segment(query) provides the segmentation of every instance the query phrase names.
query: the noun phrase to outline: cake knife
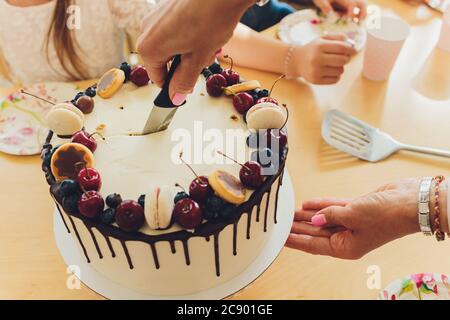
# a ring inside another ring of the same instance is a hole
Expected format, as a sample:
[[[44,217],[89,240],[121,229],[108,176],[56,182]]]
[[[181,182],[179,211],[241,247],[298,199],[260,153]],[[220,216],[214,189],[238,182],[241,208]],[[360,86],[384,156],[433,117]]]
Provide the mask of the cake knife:
[[[169,85],[172,78],[174,74],[176,69],[181,61],[181,55],[176,55],[173,60],[170,69],[168,73],[161,91],[158,95],[154,101],[154,105],[148,118],[142,134],[145,135],[162,131],[166,130],[169,126],[179,106],[174,105],[170,98],[169,93]]]

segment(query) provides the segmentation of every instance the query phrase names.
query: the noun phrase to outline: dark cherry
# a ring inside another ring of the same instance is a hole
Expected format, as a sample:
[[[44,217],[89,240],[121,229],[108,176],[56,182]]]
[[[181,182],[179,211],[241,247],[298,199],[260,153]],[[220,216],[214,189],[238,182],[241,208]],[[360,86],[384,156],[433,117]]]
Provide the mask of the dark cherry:
[[[105,203],[101,195],[96,191],[88,191],[83,194],[78,202],[78,209],[81,214],[86,217],[90,218],[94,218],[98,216],[103,212]]]
[[[244,164],[239,163],[239,162],[220,151],[218,151],[219,154],[231,160],[241,166],[240,172],[239,177],[240,175],[240,180],[243,185],[249,189],[255,189],[262,185],[264,179],[262,167],[258,162],[252,161],[247,162]]]
[[[253,161],[249,161],[244,164],[241,169],[239,175],[241,181],[243,185],[249,189],[256,189],[260,187],[264,182],[263,169],[261,165],[257,162]]]
[[[95,152],[97,148],[97,142],[95,138],[94,139],[95,134],[100,135],[100,134],[96,132],[92,134],[90,134],[83,130],[77,132],[73,135],[71,140],[72,142],[81,144],[85,146],[93,152]],[[103,136],[102,139],[104,139]]]
[[[115,193],[107,196],[105,201],[107,206],[114,209],[122,202],[122,199],[120,195],[116,193]]]
[[[130,75],[130,79],[135,85],[140,87],[148,84],[150,80],[146,69],[142,66],[138,65],[139,66],[134,67]]]
[[[86,167],[81,169],[78,173],[77,177],[77,181],[83,191],[98,191],[101,189],[102,181],[101,177],[99,173],[96,169],[92,168],[86,168]]]
[[[235,71],[233,69],[233,59],[227,55],[225,55],[224,58],[226,58],[230,59],[231,63],[231,65],[229,69],[224,69],[221,73],[225,78],[227,81],[227,85],[230,86],[234,85],[239,83],[240,79],[240,75]]]
[[[207,177],[205,176],[199,176],[199,177],[193,180],[190,185],[189,190],[190,197],[194,200],[200,203],[205,203],[208,198],[209,197],[214,194],[214,192],[210,185]]]
[[[126,200],[121,203],[116,209],[116,223],[118,224],[119,228],[127,232],[134,232],[139,230],[143,225],[145,221],[144,209],[140,204],[135,201],[130,200]]]
[[[76,100],[75,105],[77,108],[83,112],[83,114],[90,114],[94,110],[95,104],[94,100],[92,97],[85,95],[82,96]]]
[[[221,96],[224,90],[224,89],[227,85],[227,81],[223,75],[219,74],[212,74],[206,81],[206,89],[209,95],[213,97],[217,97]]]
[[[233,104],[236,110],[241,114],[243,114],[247,112],[254,104],[254,100],[252,96],[248,93],[244,92],[242,92],[235,95],[234,94],[233,100]]]
[[[173,212],[174,218],[177,223],[184,228],[189,229],[194,229],[201,224],[202,220],[202,210],[199,204],[195,201],[189,198],[185,198],[177,202],[174,208]]]

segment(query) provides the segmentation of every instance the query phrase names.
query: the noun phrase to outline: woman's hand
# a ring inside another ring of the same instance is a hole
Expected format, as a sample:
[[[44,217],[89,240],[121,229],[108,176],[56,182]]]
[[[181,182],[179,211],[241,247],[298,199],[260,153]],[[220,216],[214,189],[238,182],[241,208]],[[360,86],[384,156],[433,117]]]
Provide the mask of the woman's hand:
[[[314,4],[325,14],[328,14],[336,10],[339,13],[343,13],[343,15],[352,18],[357,18],[361,20],[365,18],[367,14],[367,5],[365,1],[361,0],[314,0]]]
[[[293,227],[286,246],[314,254],[325,255],[346,259],[358,259],[373,250],[395,239],[420,231],[417,218],[417,202],[420,179],[413,179],[386,185],[367,195],[351,200],[321,199],[305,202],[301,210],[296,211]]]
[[[142,23],[142,33],[137,42],[137,50],[141,55],[150,77],[157,85],[163,86],[167,71],[167,64],[176,54],[182,54],[182,60],[171,82],[169,93],[174,104],[181,105],[194,87],[202,68],[212,63],[216,51],[222,47],[230,38],[244,11],[251,5],[256,3],[252,0],[166,0],[160,2],[144,19]]]
[[[344,71],[344,66],[349,63],[351,59],[357,52],[353,46],[347,40],[347,36],[342,34],[331,34],[298,48],[294,52],[293,63],[296,67],[296,75],[301,76],[310,83],[324,85],[337,83],[340,79]]]

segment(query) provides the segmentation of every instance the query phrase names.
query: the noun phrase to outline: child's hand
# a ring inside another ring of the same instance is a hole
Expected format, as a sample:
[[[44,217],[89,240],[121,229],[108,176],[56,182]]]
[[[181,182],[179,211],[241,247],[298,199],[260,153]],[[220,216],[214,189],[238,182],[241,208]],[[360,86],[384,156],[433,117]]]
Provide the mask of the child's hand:
[[[296,75],[301,76],[310,83],[324,85],[337,83],[340,79],[344,71],[344,66],[350,62],[352,56],[357,53],[354,47],[346,41],[348,37],[342,34],[333,34],[316,40],[302,47],[299,47],[294,55],[294,62],[297,67]]]
[[[314,0],[314,3],[324,14],[328,14],[334,11],[341,12],[346,16],[352,18],[365,19],[367,12],[367,5],[364,0]]]

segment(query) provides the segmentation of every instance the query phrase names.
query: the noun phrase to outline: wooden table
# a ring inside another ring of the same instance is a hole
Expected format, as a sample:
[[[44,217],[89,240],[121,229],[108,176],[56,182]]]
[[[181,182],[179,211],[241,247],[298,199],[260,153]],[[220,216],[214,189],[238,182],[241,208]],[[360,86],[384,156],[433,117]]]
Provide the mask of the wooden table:
[[[282,81],[276,90],[275,96],[289,105],[291,111],[289,172],[293,178],[297,204],[306,199],[319,196],[354,196],[367,192],[388,181],[408,177],[441,174],[450,175],[450,160],[403,153],[377,164],[363,162],[338,152],[327,146],[320,137],[322,114],[331,107],[338,107],[390,133],[403,142],[449,149],[450,125],[450,55],[434,49],[440,26],[437,14],[421,20],[418,8],[412,8],[400,1],[384,0],[376,3],[399,14],[412,25],[412,33],[405,46],[391,79],[388,83],[371,82],[361,77],[362,55],[358,56],[347,69],[344,79],[337,86],[311,87],[299,81]],[[13,299],[101,299],[98,295],[83,286],[80,290],[68,290],[66,267],[56,247],[53,236],[53,208],[40,166],[39,157],[17,157],[0,155],[0,198],[1,210],[0,233],[0,298]],[[427,271],[450,273],[450,242],[438,243],[433,239],[427,239],[420,235],[414,235],[387,245],[356,261],[344,261],[326,257],[314,256],[286,248],[269,270],[252,285],[233,298],[246,299],[374,299],[378,290],[368,288],[367,282],[372,265],[381,270],[381,286],[385,286],[392,280],[410,273]],[[255,71],[239,69],[246,79],[257,78],[266,88],[274,81],[276,75]],[[266,32],[271,36],[275,31],[271,29]]]

